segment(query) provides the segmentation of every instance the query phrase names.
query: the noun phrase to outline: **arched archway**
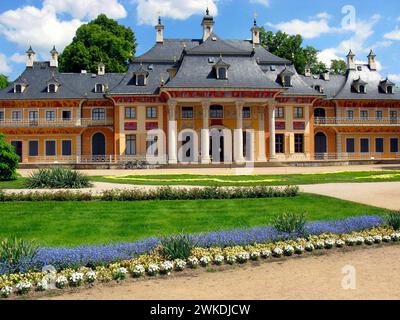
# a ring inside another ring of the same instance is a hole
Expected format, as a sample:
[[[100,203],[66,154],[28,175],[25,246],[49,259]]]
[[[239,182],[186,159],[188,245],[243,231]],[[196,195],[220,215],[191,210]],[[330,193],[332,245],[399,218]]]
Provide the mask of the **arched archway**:
[[[315,135],[314,140],[315,151],[316,157],[323,157],[323,155],[327,153],[327,137],[325,133],[321,132],[317,132]]]
[[[100,132],[96,133],[92,136],[92,156],[105,156],[106,154],[106,139],[104,134]]]

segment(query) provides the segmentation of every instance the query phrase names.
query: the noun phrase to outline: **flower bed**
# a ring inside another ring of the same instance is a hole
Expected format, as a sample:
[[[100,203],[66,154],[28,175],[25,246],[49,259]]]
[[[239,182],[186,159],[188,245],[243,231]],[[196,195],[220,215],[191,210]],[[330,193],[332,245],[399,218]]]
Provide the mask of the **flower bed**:
[[[133,258],[150,252],[157,248],[161,243],[162,239],[158,238],[149,238],[141,241],[130,243],[121,243],[106,245],[82,246],[74,248],[40,248],[38,254],[32,259],[26,259],[22,261],[17,265],[9,265],[0,263],[0,274],[10,273],[10,270],[17,270],[22,273],[33,271],[41,271],[43,267],[51,265],[59,271],[67,268],[92,267],[102,266]],[[190,239],[199,247],[223,247],[240,245],[244,246],[256,243],[267,243],[298,238],[299,234],[292,234],[281,232],[269,226],[264,227],[260,227],[203,233],[190,235]],[[324,233],[341,234],[370,229],[383,225],[383,219],[378,216],[359,216],[336,221],[312,222],[306,222],[305,229],[308,234],[318,235]]]
[[[122,281],[130,276],[136,278],[147,276],[152,277],[162,275],[166,276],[174,272],[179,272],[187,268],[207,267],[211,265],[219,266],[225,264],[246,263],[251,260],[255,261],[260,259],[269,260],[284,257],[296,256],[315,251],[329,250],[346,246],[362,246],[382,244],[400,241],[400,234],[389,227],[380,227],[367,230],[343,234],[327,233],[296,239],[266,243],[258,243],[250,245],[240,246],[216,247],[205,248],[197,247],[192,250],[192,255],[185,261],[180,259],[169,261],[163,259],[156,250],[149,254],[142,255],[134,259],[127,260],[105,266],[100,266],[95,268],[81,267],[75,269],[71,268],[56,272],[47,273],[43,272],[5,275],[0,276],[0,294],[3,298],[7,298],[14,293],[18,295],[26,294],[32,291],[46,291],[52,284],[59,289],[64,289],[68,287],[79,287],[85,285],[92,285],[98,282]]]

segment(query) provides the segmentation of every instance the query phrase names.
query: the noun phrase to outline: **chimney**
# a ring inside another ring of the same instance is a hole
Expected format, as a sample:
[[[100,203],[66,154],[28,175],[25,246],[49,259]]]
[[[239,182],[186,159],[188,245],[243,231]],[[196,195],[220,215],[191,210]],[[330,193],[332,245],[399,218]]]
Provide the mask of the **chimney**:
[[[255,17],[254,19],[254,23],[252,29],[251,27],[252,37],[252,41],[253,45],[259,45],[260,43],[260,29],[257,25],[257,22]]]
[[[55,47],[55,45],[52,50],[50,52],[51,56],[50,63],[50,67],[58,68],[58,56],[59,54]]]
[[[377,70],[376,56],[371,48],[369,55],[368,56],[368,63],[370,70],[375,71]]]
[[[104,62],[103,64],[102,62],[98,64],[98,73],[99,77],[101,74],[101,76],[105,75],[105,67]]]
[[[311,77],[312,75],[311,68],[308,64],[307,66],[306,64],[304,74],[306,77]]]
[[[36,54],[32,48],[31,46],[30,46],[26,53],[27,54],[27,58],[26,67],[28,67],[32,68],[34,64],[35,60],[35,56]]]
[[[208,8],[207,7],[206,14],[203,18],[201,26],[202,25],[203,28],[203,41],[205,41],[210,37],[213,32],[213,28],[215,23],[213,17],[214,16],[211,16]]]
[[[156,43],[163,43],[164,41],[164,25],[162,24],[161,17],[158,18],[158,23],[155,27],[156,31]]]
[[[355,59],[355,55],[352,51],[351,48],[347,56],[347,65],[349,70],[355,70],[356,68]]]

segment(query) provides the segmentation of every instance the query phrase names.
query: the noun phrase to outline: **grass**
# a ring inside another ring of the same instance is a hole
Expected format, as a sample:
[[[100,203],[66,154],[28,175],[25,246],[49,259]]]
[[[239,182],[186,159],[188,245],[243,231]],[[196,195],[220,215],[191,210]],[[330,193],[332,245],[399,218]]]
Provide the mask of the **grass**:
[[[107,176],[89,178],[93,181],[125,184],[146,185],[187,185],[210,186],[251,186],[262,185],[266,186],[289,185],[321,184],[326,183],[355,182],[377,182],[400,181],[400,170],[393,170],[391,171],[374,171],[352,172],[339,172],[315,174],[300,174],[278,175],[191,175],[189,174],[175,175],[166,174],[162,175],[135,175],[119,177]]]
[[[7,237],[19,237],[25,239],[35,239],[40,245],[55,246],[75,246],[83,244],[93,244],[126,241],[133,241],[152,236],[170,235],[182,232],[191,233],[243,227],[263,226],[271,223],[274,217],[283,212],[307,212],[309,220],[319,220],[338,219],[351,216],[381,214],[387,214],[387,210],[372,207],[328,197],[306,194],[302,194],[298,197],[290,198],[222,200],[161,201],[125,202],[28,202],[0,203],[0,238]]]
[[[26,188],[25,183],[26,185],[26,178],[18,177],[18,179],[17,180],[9,181],[0,181],[0,190],[3,189],[22,189]]]

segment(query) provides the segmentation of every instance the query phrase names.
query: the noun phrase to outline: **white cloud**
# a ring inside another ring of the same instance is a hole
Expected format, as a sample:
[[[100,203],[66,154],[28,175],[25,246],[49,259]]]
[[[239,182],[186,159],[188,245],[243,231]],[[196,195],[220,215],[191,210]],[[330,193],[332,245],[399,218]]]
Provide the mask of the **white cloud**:
[[[216,5],[216,0],[142,0],[133,0],[133,3],[137,4],[137,9],[136,7],[138,23],[143,24],[155,25],[159,16],[180,20],[184,20],[195,14],[204,14],[207,4],[212,15],[216,16],[218,13],[218,9]]]
[[[289,21],[283,22],[276,24],[267,23],[267,25],[275,28],[284,32],[288,34],[295,35],[300,34],[304,38],[308,39],[317,38],[324,34],[329,33],[340,32],[340,29],[329,26],[329,20],[331,17],[328,13],[322,12],[313,17],[309,21],[305,21],[298,19],[294,19]]]
[[[392,40],[400,40],[400,28],[397,26],[394,30],[390,32],[385,34],[384,37],[384,38]]]
[[[331,48],[320,51],[318,54],[318,58],[321,62],[325,63],[328,67],[331,65],[331,61],[333,60],[337,60],[341,59],[336,53],[336,49],[332,48]]]
[[[104,13],[110,18],[117,19],[125,18],[127,16],[127,12],[122,4],[117,0],[53,0],[44,0],[43,6],[45,7],[49,6],[55,9],[57,13],[66,13],[70,14],[73,18],[82,19],[92,19],[98,16],[99,14]]]
[[[398,83],[400,83],[400,74],[389,74],[388,77],[389,79]]]
[[[14,53],[10,58],[10,60],[16,63],[20,63],[19,64],[27,62],[26,61],[26,55],[23,55],[18,53]]]
[[[7,61],[7,59],[5,55],[1,53],[0,54],[0,73],[3,74],[9,74],[12,70]]]
[[[270,0],[250,0],[250,3],[255,4],[260,4],[265,6],[268,7],[270,3]]]

